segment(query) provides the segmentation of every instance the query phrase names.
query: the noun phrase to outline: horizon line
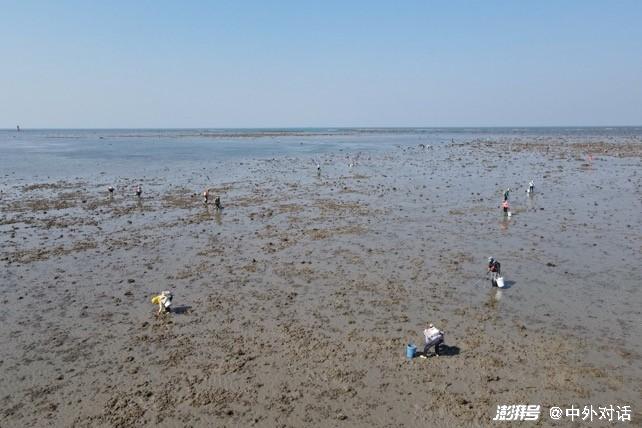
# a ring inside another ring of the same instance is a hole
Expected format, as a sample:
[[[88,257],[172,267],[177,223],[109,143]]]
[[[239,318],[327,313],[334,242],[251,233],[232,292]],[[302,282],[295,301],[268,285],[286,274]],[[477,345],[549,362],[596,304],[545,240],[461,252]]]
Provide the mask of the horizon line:
[[[380,130],[392,129],[486,129],[547,128],[553,129],[558,128],[641,128],[642,124],[637,125],[493,125],[469,126],[465,125],[445,126],[288,126],[280,127],[276,126],[256,127],[209,127],[205,126],[201,127],[30,127],[26,128],[20,127],[20,132],[30,130],[128,130],[298,130],[321,129],[382,129]],[[0,131],[13,131],[18,132],[16,127],[11,128],[0,128]]]

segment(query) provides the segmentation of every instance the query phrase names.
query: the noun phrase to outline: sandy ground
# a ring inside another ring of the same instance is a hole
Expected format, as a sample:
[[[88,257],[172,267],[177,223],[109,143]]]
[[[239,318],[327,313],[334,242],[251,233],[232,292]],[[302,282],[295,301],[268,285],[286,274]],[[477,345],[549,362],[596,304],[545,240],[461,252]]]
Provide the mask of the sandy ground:
[[[541,404],[540,426],[570,426],[567,419],[556,424],[548,417],[548,407],[632,405],[634,426],[641,424],[642,192],[642,143],[588,141],[574,144],[550,138],[544,140],[484,141],[438,146],[412,146],[364,156],[350,169],[343,154],[324,154],[320,177],[308,158],[290,157],[242,162],[242,178],[207,182],[213,194],[221,194],[224,210],[218,212],[199,197],[207,170],[170,171],[165,175],[139,177],[105,176],[103,182],[88,182],[85,177],[3,186],[1,234],[0,395],[1,426],[391,426],[489,426],[499,404]],[[430,321],[446,332],[445,356],[407,361],[405,356],[406,343],[422,344],[422,331]],[[486,258],[491,255],[501,260],[508,288],[499,291],[484,279]],[[150,298],[164,288],[174,291],[174,314],[156,317]],[[499,209],[503,188],[510,186],[513,217],[506,219]],[[143,200],[135,200],[131,187],[143,183]],[[535,195],[524,193],[529,179],[535,179]],[[109,183],[117,188],[112,198],[106,192]]]

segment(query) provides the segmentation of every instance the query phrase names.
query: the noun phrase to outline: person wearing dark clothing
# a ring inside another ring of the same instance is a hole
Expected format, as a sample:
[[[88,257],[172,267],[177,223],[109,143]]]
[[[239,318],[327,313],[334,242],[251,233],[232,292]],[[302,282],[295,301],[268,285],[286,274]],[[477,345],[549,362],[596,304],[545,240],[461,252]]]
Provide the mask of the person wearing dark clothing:
[[[510,188],[508,188],[504,191],[503,195],[504,199],[504,201],[508,201],[509,198]]]
[[[487,271],[491,274],[491,281],[493,286],[497,286],[497,281],[496,283],[497,278],[501,275],[501,266],[499,262],[492,257],[489,257],[488,263],[488,267]]]

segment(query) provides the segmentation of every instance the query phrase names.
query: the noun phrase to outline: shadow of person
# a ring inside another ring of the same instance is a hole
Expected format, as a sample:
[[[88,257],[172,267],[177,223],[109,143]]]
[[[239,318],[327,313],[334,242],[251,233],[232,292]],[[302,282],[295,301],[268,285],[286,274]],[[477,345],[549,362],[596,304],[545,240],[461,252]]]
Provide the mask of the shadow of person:
[[[192,307],[191,306],[183,305],[179,305],[181,306],[172,307],[172,313],[181,315],[189,313]]]
[[[456,346],[449,346],[442,343],[439,347],[439,356],[452,356],[460,354],[460,348]],[[434,347],[432,347],[426,352],[418,349],[415,354],[415,358],[423,357],[426,358],[433,358],[437,357],[434,351]]]
[[[509,280],[505,280],[504,283],[504,287],[501,289],[508,289],[512,287],[515,283],[515,281]]]
[[[222,225],[222,221],[221,210],[216,210],[214,214],[214,218],[217,225]]]
[[[439,349],[439,353],[440,357],[443,356],[454,356],[460,354],[460,348],[456,346],[451,346],[444,344],[442,344]]]

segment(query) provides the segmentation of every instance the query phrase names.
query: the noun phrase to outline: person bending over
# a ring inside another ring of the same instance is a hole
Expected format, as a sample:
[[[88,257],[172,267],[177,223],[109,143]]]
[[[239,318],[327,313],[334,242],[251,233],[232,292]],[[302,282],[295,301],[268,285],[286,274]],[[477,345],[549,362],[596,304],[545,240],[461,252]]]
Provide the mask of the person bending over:
[[[426,356],[430,348],[434,346],[436,356],[440,356],[440,346],[444,341],[444,333],[438,329],[431,323],[428,328],[424,330],[425,343],[424,350],[424,356]]]

